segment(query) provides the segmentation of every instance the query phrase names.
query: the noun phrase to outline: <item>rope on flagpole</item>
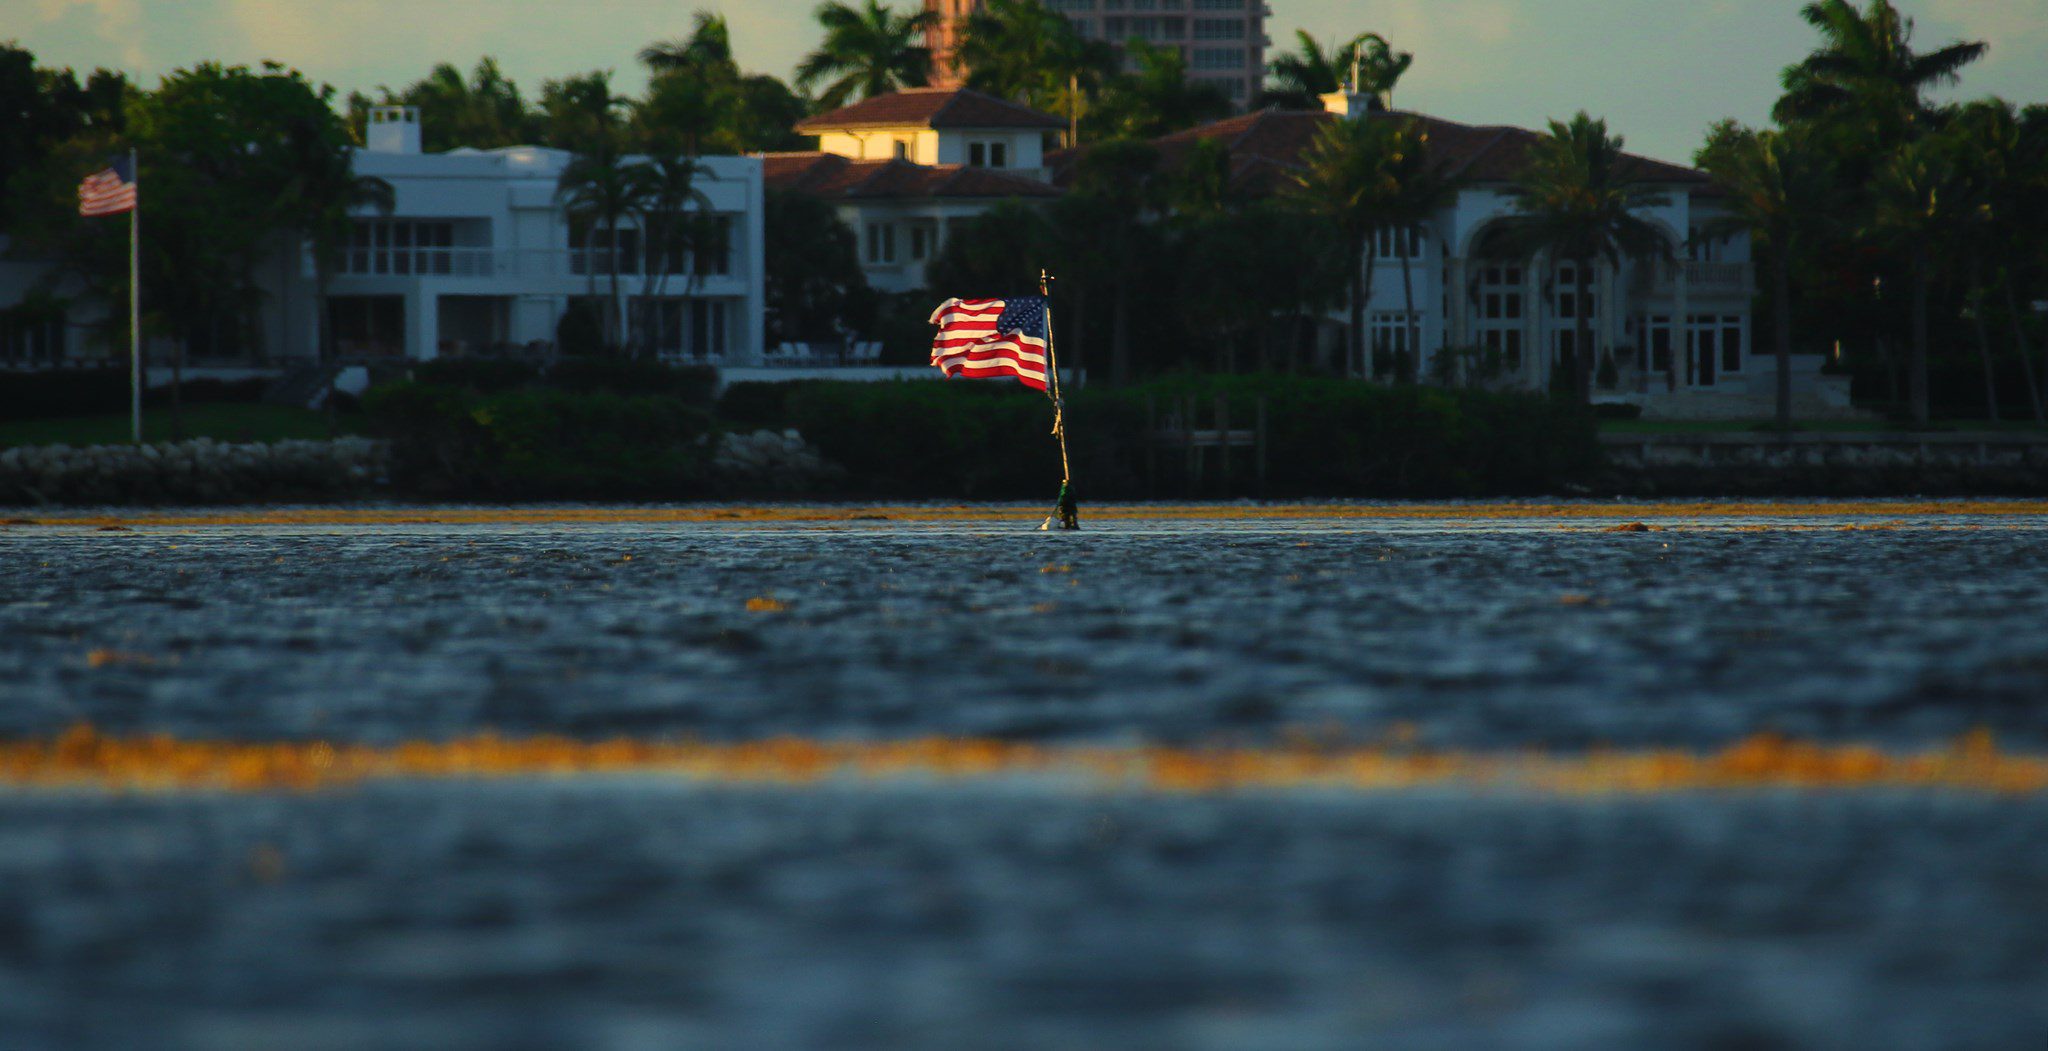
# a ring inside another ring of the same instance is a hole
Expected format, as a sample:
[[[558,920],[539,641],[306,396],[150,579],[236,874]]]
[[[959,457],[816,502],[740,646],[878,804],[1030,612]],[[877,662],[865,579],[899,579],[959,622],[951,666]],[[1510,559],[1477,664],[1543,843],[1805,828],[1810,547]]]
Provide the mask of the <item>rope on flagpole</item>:
[[[129,317],[131,330],[130,348],[131,360],[131,439],[138,446],[142,441],[141,397],[143,382],[139,317],[139,263],[140,247],[139,222],[140,204],[139,181],[139,162],[137,151],[131,147],[129,154],[129,178],[134,184],[135,199],[130,209],[131,222],[130,287]]]
[[[1051,433],[1058,439],[1062,469],[1062,482],[1056,507],[1041,526],[1041,531],[1049,530],[1056,516],[1063,530],[1079,530],[1077,503],[1072,492],[1071,473],[1064,424],[1064,404],[1060,386],[1054,338],[1053,323],[1049,289],[1052,278],[1043,268],[1040,275],[1040,292],[1044,302],[1047,346],[1049,387],[1048,394],[1056,410]]]

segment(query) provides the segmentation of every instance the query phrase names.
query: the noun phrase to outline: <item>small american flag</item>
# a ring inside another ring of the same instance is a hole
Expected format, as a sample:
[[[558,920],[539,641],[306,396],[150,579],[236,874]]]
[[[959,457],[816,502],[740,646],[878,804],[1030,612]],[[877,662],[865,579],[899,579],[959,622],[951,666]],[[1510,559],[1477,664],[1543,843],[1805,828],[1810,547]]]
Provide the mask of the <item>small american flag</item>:
[[[79,215],[87,217],[102,216],[131,211],[137,206],[138,188],[130,157],[118,157],[111,160],[109,166],[86,177],[78,187]]]
[[[929,320],[940,327],[931,350],[931,363],[950,377],[985,378],[1010,376],[1037,390],[1047,390],[1048,339],[1045,298],[1035,296],[1004,299],[948,299],[936,309]]]

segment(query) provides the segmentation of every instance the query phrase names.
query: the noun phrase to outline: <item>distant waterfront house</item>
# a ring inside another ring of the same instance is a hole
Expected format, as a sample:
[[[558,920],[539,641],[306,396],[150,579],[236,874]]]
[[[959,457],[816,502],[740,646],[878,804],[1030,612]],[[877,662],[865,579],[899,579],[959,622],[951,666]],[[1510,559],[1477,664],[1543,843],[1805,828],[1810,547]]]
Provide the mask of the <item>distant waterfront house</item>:
[[[557,198],[557,183],[574,154],[556,149],[527,146],[422,154],[415,111],[389,106],[373,111],[367,148],[354,154],[354,172],[391,183],[397,200],[390,215],[362,210],[335,269],[326,301],[339,354],[346,358],[404,357],[413,360],[551,346],[564,311],[577,299],[591,299],[596,310],[610,293],[612,261],[616,256],[622,295],[633,305],[651,290],[659,297],[644,313],[646,347],[665,359],[751,365],[760,359],[763,297],[761,161],[743,157],[703,156],[695,187],[704,193],[725,235],[723,249],[670,261],[651,256],[630,219],[621,226],[615,255],[606,230],[586,230],[571,222]],[[311,347],[317,319],[310,307],[276,310],[276,345]],[[304,297],[282,292],[273,298],[281,304],[310,300],[310,257],[300,260],[287,282]]]
[[[1062,192],[1045,181],[1044,152],[1047,136],[1064,126],[1056,116],[966,89],[915,89],[871,98],[798,123],[797,132],[818,137],[820,150],[765,155],[766,186],[826,199],[855,234],[863,270],[872,288],[899,293],[925,286],[924,267],[959,220],[975,217],[1002,200],[1054,198]]]
[[[612,248],[609,233],[572,224],[557,196],[558,178],[574,156],[566,151],[532,146],[422,153],[417,111],[403,106],[373,109],[365,147],[351,154],[353,174],[381,179],[393,188],[394,207],[387,215],[365,207],[355,212],[351,239],[335,260],[323,301],[311,253],[304,245],[288,246],[256,265],[252,279],[261,296],[253,352],[242,359],[191,361],[197,368],[272,369],[317,360],[320,312],[328,311],[338,358],[357,363],[496,353],[553,351],[562,315],[580,298],[603,302],[611,293]],[[620,292],[646,324],[645,346],[666,360],[742,365],[761,362],[764,303],[762,160],[748,157],[704,156],[696,182],[725,236],[721,248],[674,261],[649,257],[630,219],[617,234]],[[16,307],[51,269],[32,260],[0,265],[0,305],[24,320],[2,332],[17,362],[45,366],[83,363],[118,353],[114,347],[88,347],[82,324],[105,314],[102,305],[73,301],[58,322]],[[166,361],[169,349],[157,344],[150,352],[155,363]],[[143,231],[148,239],[148,199],[144,190]]]
[[[1447,347],[1494,366],[1493,384],[1544,390],[1577,334],[1576,280],[1570,260],[1509,258],[1498,252],[1496,235],[1518,214],[1509,192],[1538,133],[1514,127],[1469,125],[1417,114],[1386,112],[1370,99],[1342,94],[1328,97],[1325,112],[1265,109],[1155,139],[1163,167],[1180,165],[1199,141],[1215,142],[1228,151],[1232,189],[1245,197],[1272,197],[1289,185],[1318,129],[1331,120],[1419,120],[1427,131],[1432,156],[1466,185],[1454,202],[1410,231],[1385,230],[1375,240],[1375,278],[1366,312],[1369,345],[1381,362],[1406,354],[1424,380],[1439,372],[1437,360]],[[1754,346],[1751,312],[1755,278],[1746,234],[1714,236],[1715,222],[1728,214],[1718,189],[1698,170],[1633,156],[1634,178],[1661,191],[1667,203],[1640,214],[1668,238],[1673,262],[1629,261],[1618,268],[1597,264],[1589,302],[1596,347],[1614,355],[1613,383],[1595,391],[1595,400],[1642,403],[1652,415],[1767,415],[1776,362]],[[1846,381],[1820,375],[1821,358],[1794,356],[1795,383],[1806,415],[1848,412]],[[1404,255],[1411,269],[1418,346],[1409,348],[1411,326],[1399,275]],[[1066,149],[1047,158],[1056,183],[1065,184],[1082,151]],[[1350,375],[1374,376],[1374,360],[1342,362],[1339,367]],[[1340,308],[1331,314],[1329,338],[1334,345],[1349,312]]]

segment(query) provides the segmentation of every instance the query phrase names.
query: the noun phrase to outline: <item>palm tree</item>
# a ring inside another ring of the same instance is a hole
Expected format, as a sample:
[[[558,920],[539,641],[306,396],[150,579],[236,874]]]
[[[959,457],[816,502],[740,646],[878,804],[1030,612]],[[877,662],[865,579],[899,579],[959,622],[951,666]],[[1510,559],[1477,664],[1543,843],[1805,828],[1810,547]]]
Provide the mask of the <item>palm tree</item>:
[[[1267,64],[1272,80],[1262,94],[1263,101],[1286,108],[1315,110],[1321,108],[1321,97],[1343,89],[1355,79],[1358,92],[1388,101],[1396,84],[1414,62],[1412,53],[1394,51],[1387,41],[1377,33],[1365,33],[1336,48],[1328,51],[1306,31],[1297,30],[1297,47],[1293,53],[1283,53]]]
[[[601,153],[618,150],[623,114],[631,108],[633,101],[612,91],[609,71],[594,71],[543,83],[541,102],[548,145],[578,153]]]
[[[1286,197],[1304,210],[1325,220],[1338,234],[1345,250],[1349,292],[1350,324],[1347,370],[1363,369],[1365,360],[1365,311],[1370,294],[1374,252],[1370,251],[1372,238],[1396,213],[1402,190],[1399,171],[1424,151],[1424,135],[1415,121],[1369,118],[1333,120],[1321,127],[1303,156],[1303,168],[1285,191]]]
[[[1781,432],[1792,429],[1791,351],[1792,263],[1805,250],[1812,231],[1825,212],[1824,199],[1833,184],[1827,156],[1798,125],[1784,131],[1754,131],[1726,121],[1714,129],[1697,159],[1725,192],[1733,216],[1726,226],[1745,230],[1763,256],[1771,277],[1776,363],[1776,425]],[[1708,231],[1717,236],[1727,232],[1722,223]]]
[[[605,268],[610,276],[610,309],[605,319],[607,342],[614,346],[620,345],[623,314],[620,274],[619,232],[621,222],[642,208],[645,182],[637,165],[628,164],[618,151],[609,148],[575,156],[558,177],[557,196],[572,223],[578,223],[586,232],[585,266],[594,291],[596,267],[592,266],[587,247],[599,229],[605,231],[608,260]]]
[[[673,260],[689,260],[684,299],[694,292],[702,276],[693,256],[702,245],[704,230],[692,220],[692,210],[701,218],[713,207],[708,196],[694,184],[699,175],[708,174],[708,169],[688,155],[666,152],[650,155],[645,162],[630,169],[637,182],[635,189],[645,242],[643,249],[645,260],[640,328],[642,339],[650,339],[654,311],[673,269]],[[645,349],[651,352],[657,349],[650,344]]]
[[[1427,134],[1418,123],[1415,128],[1422,148],[1404,152],[1393,171],[1398,193],[1390,208],[1390,216],[1402,240],[1400,256],[1404,303],[1407,322],[1407,349],[1415,368],[1421,365],[1420,319],[1415,307],[1412,276],[1412,262],[1424,241],[1422,224],[1441,210],[1455,204],[1464,182],[1449,174],[1445,168],[1430,161]]]
[[[1657,229],[1634,213],[1666,204],[1664,195],[1632,178],[1622,136],[1609,135],[1606,124],[1581,111],[1568,123],[1551,120],[1548,133],[1529,148],[1524,171],[1510,192],[1520,214],[1508,240],[1529,255],[1540,249],[1574,264],[1576,329],[1571,362],[1578,399],[1589,404],[1595,364],[1589,295],[1594,260],[1601,259],[1617,269],[1623,258],[1670,258],[1670,245]]]
[[[1116,66],[1115,50],[1106,42],[1085,39],[1068,19],[1038,0],[990,0],[967,18],[955,60],[966,70],[968,87],[1044,109],[1058,109],[1068,114],[1072,126],[1082,118],[1087,94],[1096,91]]]
[[[1109,137],[1152,138],[1229,115],[1232,108],[1228,98],[1214,85],[1187,77],[1186,61],[1178,47],[1153,46],[1135,38],[1126,44],[1126,54],[1137,66],[1133,72],[1112,78],[1097,103],[1092,122]]]
[[[713,12],[700,10],[693,15],[693,29],[688,37],[652,44],[642,49],[637,57],[653,72],[686,72],[702,77],[727,78],[737,76],[739,71],[733,57],[729,24],[724,16]]]
[[[1802,9],[1801,17],[1823,35],[1822,47],[1783,72],[1784,95],[1773,110],[1780,124],[1827,116],[1848,116],[1863,123],[1879,143],[1892,143],[1909,136],[1915,123],[1923,123],[1930,113],[1923,97],[1927,88],[1955,83],[1962,68],[1984,56],[1989,46],[1980,42],[1956,42],[1924,55],[1911,49],[1914,21],[1901,15],[1889,0],[1870,0],[1866,10],[1860,10],[1849,0],[1813,0]]]
[[[1932,135],[1907,143],[1895,152],[1877,174],[1871,185],[1873,208],[1868,232],[1881,242],[1905,252],[1910,263],[1912,336],[1908,361],[1908,407],[1913,423],[1924,427],[1929,421],[1928,359],[1929,353],[1929,300],[1938,252],[1947,245],[1959,218],[1954,190],[1960,190],[1958,166],[1948,143]]]
[[[331,433],[336,425],[334,383],[339,376],[333,367],[335,352],[331,311],[327,302],[336,259],[354,231],[353,213],[366,208],[388,215],[396,205],[393,186],[381,178],[354,175],[349,151],[343,148],[329,122],[299,119],[289,123],[284,132],[292,172],[278,200],[290,203],[284,213],[299,225],[314,266],[316,315],[316,358],[327,380],[325,407]]]
[[[1090,257],[1095,272],[1109,276],[1111,318],[1110,377],[1117,384],[1128,382],[1133,371],[1129,343],[1129,322],[1132,311],[1132,275],[1138,272],[1159,239],[1150,222],[1163,208],[1169,185],[1160,171],[1158,151],[1148,143],[1135,140],[1114,140],[1091,146],[1077,166],[1070,200],[1062,202],[1062,213],[1078,229],[1087,231],[1083,238],[1092,244],[1075,252]]]
[[[820,108],[836,109],[856,97],[865,98],[926,84],[930,60],[929,49],[916,42],[938,21],[938,12],[927,10],[901,16],[877,0],[864,0],[858,9],[840,0],[827,0],[814,13],[826,34],[818,49],[805,56],[797,68],[797,86],[806,91],[823,81],[824,89],[816,98]]]
[[[393,97],[387,92],[386,102],[417,106],[422,114],[423,147],[431,153],[462,146],[485,149],[521,144],[528,140],[530,115],[515,83],[506,78],[493,58],[486,56],[479,60],[466,81],[455,67],[445,63],[434,66],[427,76]]]

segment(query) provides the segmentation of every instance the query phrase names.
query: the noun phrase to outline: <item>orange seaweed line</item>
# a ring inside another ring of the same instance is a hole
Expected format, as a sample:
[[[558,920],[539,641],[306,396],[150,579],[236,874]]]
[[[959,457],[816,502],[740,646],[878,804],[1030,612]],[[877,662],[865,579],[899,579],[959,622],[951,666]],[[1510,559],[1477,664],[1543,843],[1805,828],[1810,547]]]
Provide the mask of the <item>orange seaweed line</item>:
[[[2001,794],[2048,792],[2048,756],[2006,753],[1982,730],[1938,748],[1906,753],[1757,734],[1715,751],[1599,749],[1580,753],[1431,751],[1392,746],[1321,747],[1302,744],[1249,748],[1031,744],[988,739],[931,737],[884,741],[829,741],[787,737],[737,743],[626,739],[584,741],[552,736],[516,738],[488,734],[441,742],[417,741],[385,746],[316,742],[241,742],[105,736],[79,725],[52,739],[0,741],[0,785],[142,790],[208,789],[238,791],[314,790],[375,780],[521,778],[616,774],[667,775],[713,783],[804,785],[826,780],[963,781],[1020,775],[1064,777],[1103,787],[1177,794],[1275,788],[1387,791],[1436,785],[1493,787],[1562,795],[1629,794],[1718,789],[1913,787],[1946,788]]]

